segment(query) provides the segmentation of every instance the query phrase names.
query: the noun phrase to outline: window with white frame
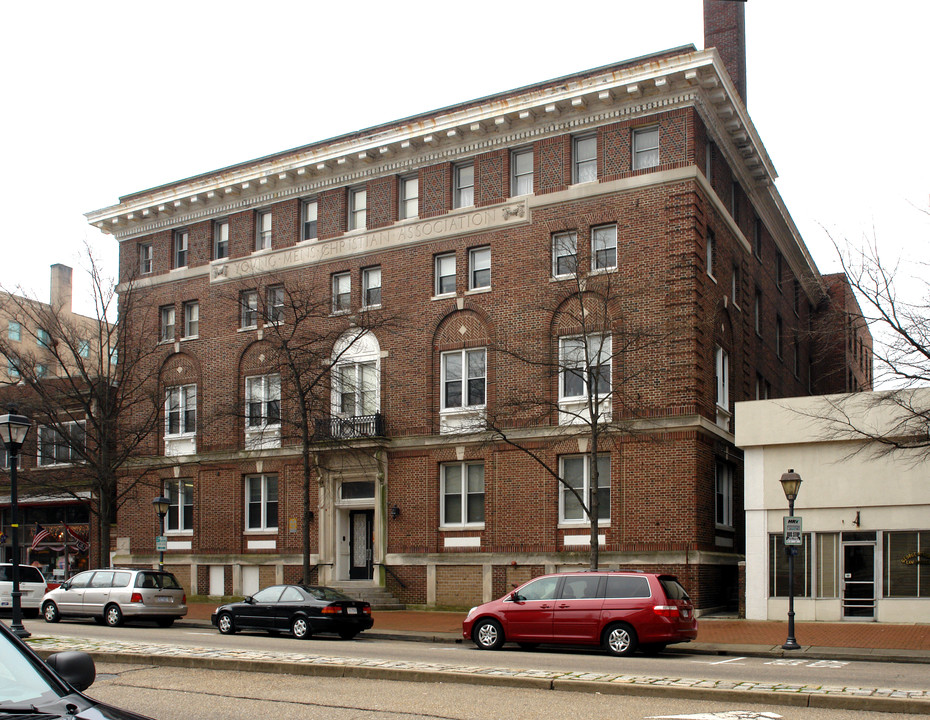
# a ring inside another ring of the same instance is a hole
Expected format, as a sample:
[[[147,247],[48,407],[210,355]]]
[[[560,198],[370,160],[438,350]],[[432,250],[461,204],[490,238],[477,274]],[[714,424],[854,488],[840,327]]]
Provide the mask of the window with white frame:
[[[351,306],[351,274],[347,272],[332,275],[332,311],[335,313],[346,312],[350,310]]]
[[[718,346],[715,349],[715,398],[717,406],[729,412],[729,379],[728,356],[727,352],[722,348]]]
[[[442,354],[442,386],[441,409],[445,410],[484,407],[486,400],[486,349],[476,349],[447,352]]]
[[[593,134],[573,138],[572,153],[572,182],[575,184],[594,181],[597,179],[597,137]]]
[[[650,128],[636,129],[633,133],[633,169],[638,170],[657,166],[659,163],[659,131],[658,127],[652,127]]]
[[[151,243],[141,243],[139,246],[139,268],[140,274],[148,274],[152,272],[153,268],[153,247]]]
[[[364,188],[356,188],[349,191],[349,230],[364,230],[367,226],[367,190]]]
[[[240,313],[240,328],[243,329],[257,327],[258,319],[258,292],[255,290],[246,290],[241,292],[239,297]]]
[[[374,267],[366,268],[362,270],[362,280],[363,306],[367,308],[376,307],[380,306],[382,301],[382,271],[379,265]]]
[[[284,318],[285,296],[285,289],[283,285],[270,286],[266,290],[266,321],[269,323],[280,323]]]
[[[184,317],[184,338],[188,339],[198,337],[199,335],[199,302],[195,301],[189,301],[184,303],[183,307]]]
[[[280,375],[276,374],[271,374],[260,376],[254,376],[246,378],[246,430],[262,430],[269,426],[279,426],[281,421],[281,413],[280,402],[281,398]]]
[[[228,219],[214,220],[213,233],[213,259],[222,259],[229,257],[229,223]]]
[[[475,188],[474,177],[474,165],[470,163],[454,167],[454,174],[453,199],[455,208],[460,208],[469,207],[474,205],[474,192]]]
[[[441,489],[442,501],[440,522],[442,526],[481,526],[485,520],[485,497],[484,464],[480,462],[464,462],[441,465]]]
[[[593,334],[586,336],[560,337],[560,399],[567,400],[586,399],[590,391],[599,397],[609,395],[611,390],[612,340],[610,335]]]
[[[17,358],[13,357],[7,357],[7,373],[10,378],[16,378],[20,377],[20,362]]]
[[[160,310],[160,319],[159,342],[173,342],[175,335],[175,310],[174,306],[163,306]]]
[[[166,389],[165,413],[165,433],[166,437],[196,434],[196,417],[197,387],[195,383],[187,385],[170,387]]]
[[[712,230],[708,229],[706,239],[706,251],[705,255],[707,276],[714,277],[715,255],[716,249],[715,236]]]
[[[573,232],[554,233],[552,240],[552,253],[553,257],[552,266],[553,277],[560,277],[573,275],[577,269],[577,235]]]
[[[174,251],[173,256],[175,268],[179,268],[186,267],[188,263],[189,237],[189,232],[185,229],[174,231],[173,242],[173,247]]]
[[[77,349],[77,353],[79,357],[85,359],[89,358],[90,350],[90,341],[82,339],[78,341]]]
[[[333,384],[334,414],[340,417],[357,417],[374,415],[379,411],[377,362],[372,360],[364,362],[351,362],[341,363],[333,368]]]
[[[164,495],[169,501],[168,511],[165,516],[163,530],[164,534],[175,533],[190,533],[193,529],[193,481],[189,479],[179,479],[164,482]]]
[[[613,269],[617,267],[617,225],[608,225],[592,229],[592,270],[598,270]]]
[[[471,249],[469,252],[469,289],[489,288],[491,284],[491,249],[488,245],[484,247]]]
[[[0,469],[9,470],[11,465],[10,458],[11,457],[9,452],[4,445],[0,445]],[[16,465],[17,469],[22,469],[23,466],[22,461],[22,454],[20,453],[16,455],[17,461]]]
[[[278,476],[273,474],[264,474],[246,477],[246,529],[256,531],[273,531],[278,529]]]
[[[302,226],[301,236],[302,240],[310,240],[318,238],[318,202],[316,198],[304,200],[301,204]]]
[[[719,461],[715,462],[715,522],[718,527],[732,528],[734,523],[733,508],[733,466],[726,462]]]
[[[884,575],[883,580],[883,596],[891,598],[930,598],[930,572],[927,568],[930,564],[930,531],[924,530],[891,531],[883,534]]]
[[[38,427],[38,466],[48,466],[66,464],[73,464],[81,461],[82,454],[86,445],[85,421],[62,422],[59,427],[47,426]]]
[[[255,251],[271,249],[272,245],[272,212],[268,210],[257,212],[256,221],[256,232]]]
[[[21,326],[19,322],[13,321],[11,319],[8,323],[8,332],[7,330],[8,339],[12,341],[17,342],[21,341]]]
[[[401,219],[412,219],[418,217],[419,207],[419,184],[417,175],[401,178],[400,183],[400,215]]]
[[[534,159],[532,147],[523,149],[515,150],[511,153],[511,197],[534,194]]]
[[[559,522],[590,524],[589,515],[593,486],[591,456],[587,455],[564,456],[559,459],[561,477],[564,482],[559,484],[560,494]],[[611,493],[611,466],[609,454],[599,454],[596,461],[597,475],[598,523],[604,522],[609,523],[611,515],[610,501]]]
[[[36,338],[37,336],[37,346],[47,349],[51,347],[51,337],[49,333],[45,330],[41,328],[38,328]]]
[[[454,252],[435,256],[435,295],[439,296],[449,294],[454,294],[456,287],[456,257]]]

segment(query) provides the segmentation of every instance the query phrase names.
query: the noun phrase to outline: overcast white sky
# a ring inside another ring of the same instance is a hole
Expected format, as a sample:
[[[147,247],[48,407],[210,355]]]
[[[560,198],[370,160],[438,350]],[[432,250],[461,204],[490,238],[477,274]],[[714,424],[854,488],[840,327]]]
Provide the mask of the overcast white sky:
[[[116,242],[87,224],[83,213],[114,204],[122,195],[282,150],[444,106],[680,45],[703,47],[702,0],[602,1],[575,0],[564,4],[475,0],[453,4],[432,1],[327,3],[278,0],[53,2],[4,2],[0,8],[4,37],[0,50],[3,113],[0,117],[0,201],[7,224],[0,253],[0,286],[10,289],[20,285],[40,299],[48,299],[49,265],[59,262],[74,266],[76,305],[88,291],[80,270],[82,245],[86,239],[115,274]],[[930,27],[930,2],[852,3],[835,0],[751,0],[747,2],[748,108],[780,176],[777,184],[822,273],[838,270],[836,255],[823,229],[856,239],[874,227],[887,256],[928,254],[930,221],[913,207],[927,208],[930,191],[930,145],[927,128],[927,32]]]

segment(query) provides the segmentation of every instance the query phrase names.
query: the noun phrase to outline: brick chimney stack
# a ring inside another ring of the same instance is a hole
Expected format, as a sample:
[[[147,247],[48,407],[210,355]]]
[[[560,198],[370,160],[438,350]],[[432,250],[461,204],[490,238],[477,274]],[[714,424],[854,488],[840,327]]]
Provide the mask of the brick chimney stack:
[[[746,81],[745,5],[746,0],[704,0],[704,48],[716,47],[726,69],[744,103],[747,104]]]
[[[62,264],[52,264],[51,269],[50,294],[50,305],[56,312],[63,310],[69,314],[72,310],[72,268]]]

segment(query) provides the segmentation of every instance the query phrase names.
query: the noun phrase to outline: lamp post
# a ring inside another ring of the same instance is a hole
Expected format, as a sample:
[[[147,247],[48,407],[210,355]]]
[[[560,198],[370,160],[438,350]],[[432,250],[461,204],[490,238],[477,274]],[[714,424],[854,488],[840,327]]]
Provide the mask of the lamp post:
[[[170,500],[162,495],[153,499],[152,503],[159,518],[159,533],[155,540],[157,545],[164,531],[164,519],[168,511],[170,504]],[[164,571],[164,549],[159,549],[159,570]]]
[[[17,414],[17,410],[11,406],[8,413],[0,417],[0,437],[8,450],[10,463],[11,523],[12,555],[12,576],[13,586],[11,595],[12,603],[11,631],[21,638],[27,638],[31,635],[22,625],[19,554],[19,527],[17,485],[17,474],[18,456],[31,424],[27,417]]]
[[[789,599],[788,622],[788,636],[785,643],[782,647],[787,650],[801,649],[795,638],[794,583],[794,558],[797,553],[797,546],[789,543],[786,523],[785,546],[789,564]],[[802,479],[792,468],[786,473],[782,474],[780,481],[789,504],[789,518],[794,518],[794,503],[798,495]]]

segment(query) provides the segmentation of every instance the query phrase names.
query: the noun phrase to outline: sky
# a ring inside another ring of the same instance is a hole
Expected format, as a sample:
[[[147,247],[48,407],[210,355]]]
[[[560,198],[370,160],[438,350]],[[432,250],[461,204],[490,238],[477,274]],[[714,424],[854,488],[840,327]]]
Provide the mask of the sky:
[[[7,29],[0,47],[0,98],[0,201],[4,217],[29,227],[5,232],[0,251],[0,285],[48,301],[49,265],[60,262],[75,267],[75,306],[90,313],[82,253],[88,244],[108,274],[116,274],[117,242],[89,225],[83,213],[116,204],[120,196],[229,165],[441,107],[681,45],[703,48],[702,0],[578,0],[558,6],[522,1],[447,3],[433,1],[326,3],[286,0],[111,1],[2,2],[0,22]],[[850,3],[833,0],[748,0],[746,7],[748,110],[778,173],[777,186],[821,273],[840,270],[831,237],[856,244],[874,234],[885,258],[909,263],[930,255],[930,218],[925,214],[930,198],[926,33],[930,25],[930,2],[903,0],[893,3]]]

